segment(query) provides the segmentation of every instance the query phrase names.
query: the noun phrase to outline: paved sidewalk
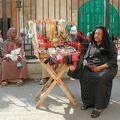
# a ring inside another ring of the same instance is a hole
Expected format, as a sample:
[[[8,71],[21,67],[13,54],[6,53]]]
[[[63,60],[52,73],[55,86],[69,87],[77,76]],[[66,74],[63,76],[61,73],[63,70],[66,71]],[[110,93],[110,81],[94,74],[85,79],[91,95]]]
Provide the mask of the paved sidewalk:
[[[38,109],[35,107],[38,100],[35,99],[35,96],[38,91],[38,90],[43,86],[39,85],[39,81],[30,80],[26,80],[24,85],[20,87],[19,87],[14,84],[10,84],[4,88],[0,88],[0,120],[92,120],[95,118],[91,118],[90,115],[92,111],[92,108],[89,109],[84,111],[81,110],[80,107],[82,104],[81,102],[80,85],[78,80],[73,80],[75,81],[69,80],[64,80],[64,81],[67,85],[75,97],[75,99],[78,105],[74,106],[63,92],[59,86],[55,86],[55,87],[46,99]],[[113,87],[112,94],[109,106],[102,112],[99,118],[96,118],[96,120],[119,120],[120,118],[120,77],[116,77],[113,82]]]

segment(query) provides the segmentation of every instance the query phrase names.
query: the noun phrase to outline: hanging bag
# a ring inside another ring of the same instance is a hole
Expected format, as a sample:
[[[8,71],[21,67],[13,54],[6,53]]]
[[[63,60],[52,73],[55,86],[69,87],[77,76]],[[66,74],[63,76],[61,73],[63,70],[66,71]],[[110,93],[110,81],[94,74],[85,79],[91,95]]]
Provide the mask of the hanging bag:
[[[17,66],[16,64],[17,68],[21,68],[22,67],[22,63],[21,62],[17,62]]]

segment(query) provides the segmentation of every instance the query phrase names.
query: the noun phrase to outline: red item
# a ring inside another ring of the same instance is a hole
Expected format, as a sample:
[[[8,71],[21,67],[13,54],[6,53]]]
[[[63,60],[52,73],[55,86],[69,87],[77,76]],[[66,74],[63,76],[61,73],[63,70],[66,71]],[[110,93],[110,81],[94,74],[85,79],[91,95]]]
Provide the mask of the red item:
[[[90,36],[88,39],[87,37],[87,41],[90,42],[91,42]]]
[[[77,48],[77,50],[79,50],[81,52],[85,51],[84,50],[84,46],[81,44],[79,44]]]
[[[118,50],[120,49],[120,47],[116,46],[116,51],[118,54]]]
[[[59,41],[60,47],[64,47],[64,41],[60,41],[60,43]]]
[[[43,42],[45,38],[43,37],[45,36],[37,36],[39,42]]]
[[[78,45],[79,42],[75,40],[76,41],[74,41],[72,46],[76,49]]]
[[[45,39],[44,44],[45,49],[46,48],[50,48],[51,47],[51,43],[50,43],[49,39]]]
[[[85,40],[86,39],[81,32],[77,32],[76,35],[76,36]]]
[[[66,42],[68,42],[68,46],[71,46],[72,45],[72,41],[70,39]]]
[[[42,48],[44,45],[44,36],[37,36],[38,38],[38,48]]]
[[[59,63],[63,62],[63,58],[61,54],[59,54],[55,57],[57,58],[57,62]]]
[[[74,71],[76,69],[77,63],[78,62],[74,62],[73,65],[69,65],[69,69],[72,71]]]
[[[45,21],[51,21],[51,19],[50,18],[46,18]]]
[[[78,53],[72,53],[72,61],[78,61]]]

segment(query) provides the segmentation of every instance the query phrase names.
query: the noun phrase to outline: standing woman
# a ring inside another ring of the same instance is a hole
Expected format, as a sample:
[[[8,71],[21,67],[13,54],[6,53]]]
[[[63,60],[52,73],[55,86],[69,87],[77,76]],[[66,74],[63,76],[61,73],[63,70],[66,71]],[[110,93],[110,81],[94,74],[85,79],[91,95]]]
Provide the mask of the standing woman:
[[[110,41],[108,33],[105,27],[103,26],[98,26],[93,32],[91,36],[91,42],[89,46],[86,54],[85,57],[87,61],[87,63],[83,71],[82,76],[80,79],[81,91],[81,95],[83,104],[81,107],[82,110],[88,109],[90,107],[94,107],[91,117],[94,118],[98,117],[102,111],[104,109],[108,106],[111,94],[113,78],[116,76],[118,68],[117,61],[117,54],[116,50],[115,45],[112,41]]]
[[[5,54],[10,54],[11,52],[12,49],[13,51],[14,42],[17,41],[21,42],[22,44],[20,52],[18,55],[18,59],[17,61],[13,61],[9,60],[10,61],[3,60],[2,63],[0,70],[0,78],[1,86],[5,86],[9,84],[7,83],[17,83],[15,84],[19,86],[23,84],[23,80],[29,78],[29,73],[27,67],[26,60],[24,52],[23,44],[23,40],[19,37],[17,37],[17,32],[15,28],[10,28],[7,33],[7,38],[3,43],[3,56],[7,55]],[[17,67],[17,63],[19,61],[22,63],[22,67],[20,68]]]

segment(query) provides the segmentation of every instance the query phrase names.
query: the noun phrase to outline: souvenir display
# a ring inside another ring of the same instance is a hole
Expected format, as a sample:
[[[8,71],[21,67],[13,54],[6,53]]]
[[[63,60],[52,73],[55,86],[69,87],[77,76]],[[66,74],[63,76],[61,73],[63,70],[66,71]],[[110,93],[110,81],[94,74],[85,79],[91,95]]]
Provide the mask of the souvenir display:
[[[52,20],[48,18],[44,20],[29,21],[28,24],[29,24],[29,28],[28,32],[29,38],[30,40],[31,38],[34,48],[38,50],[38,53],[41,53],[40,56],[46,58],[44,57],[49,58],[49,56],[53,55],[54,56],[53,54],[56,54],[56,58],[59,63],[64,62],[63,57],[62,55],[65,54],[69,56],[72,54],[72,56],[74,55],[75,57],[74,53],[80,52],[84,49],[80,46],[80,43],[75,39],[77,31],[76,26],[74,23],[75,22],[66,22],[65,20],[61,19],[57,21],[58,20]],[[71,64],[69,65],[71,69],[75,69],[77,61],[77,57],[75,61],[72,60]],[[52,60],[50,63],[51,66],[52,62]],[[74,40],[73,38],[74,35]],[[77,56],[78,58],[78,55]],[[67,57],[66,58],[67,60]]]

